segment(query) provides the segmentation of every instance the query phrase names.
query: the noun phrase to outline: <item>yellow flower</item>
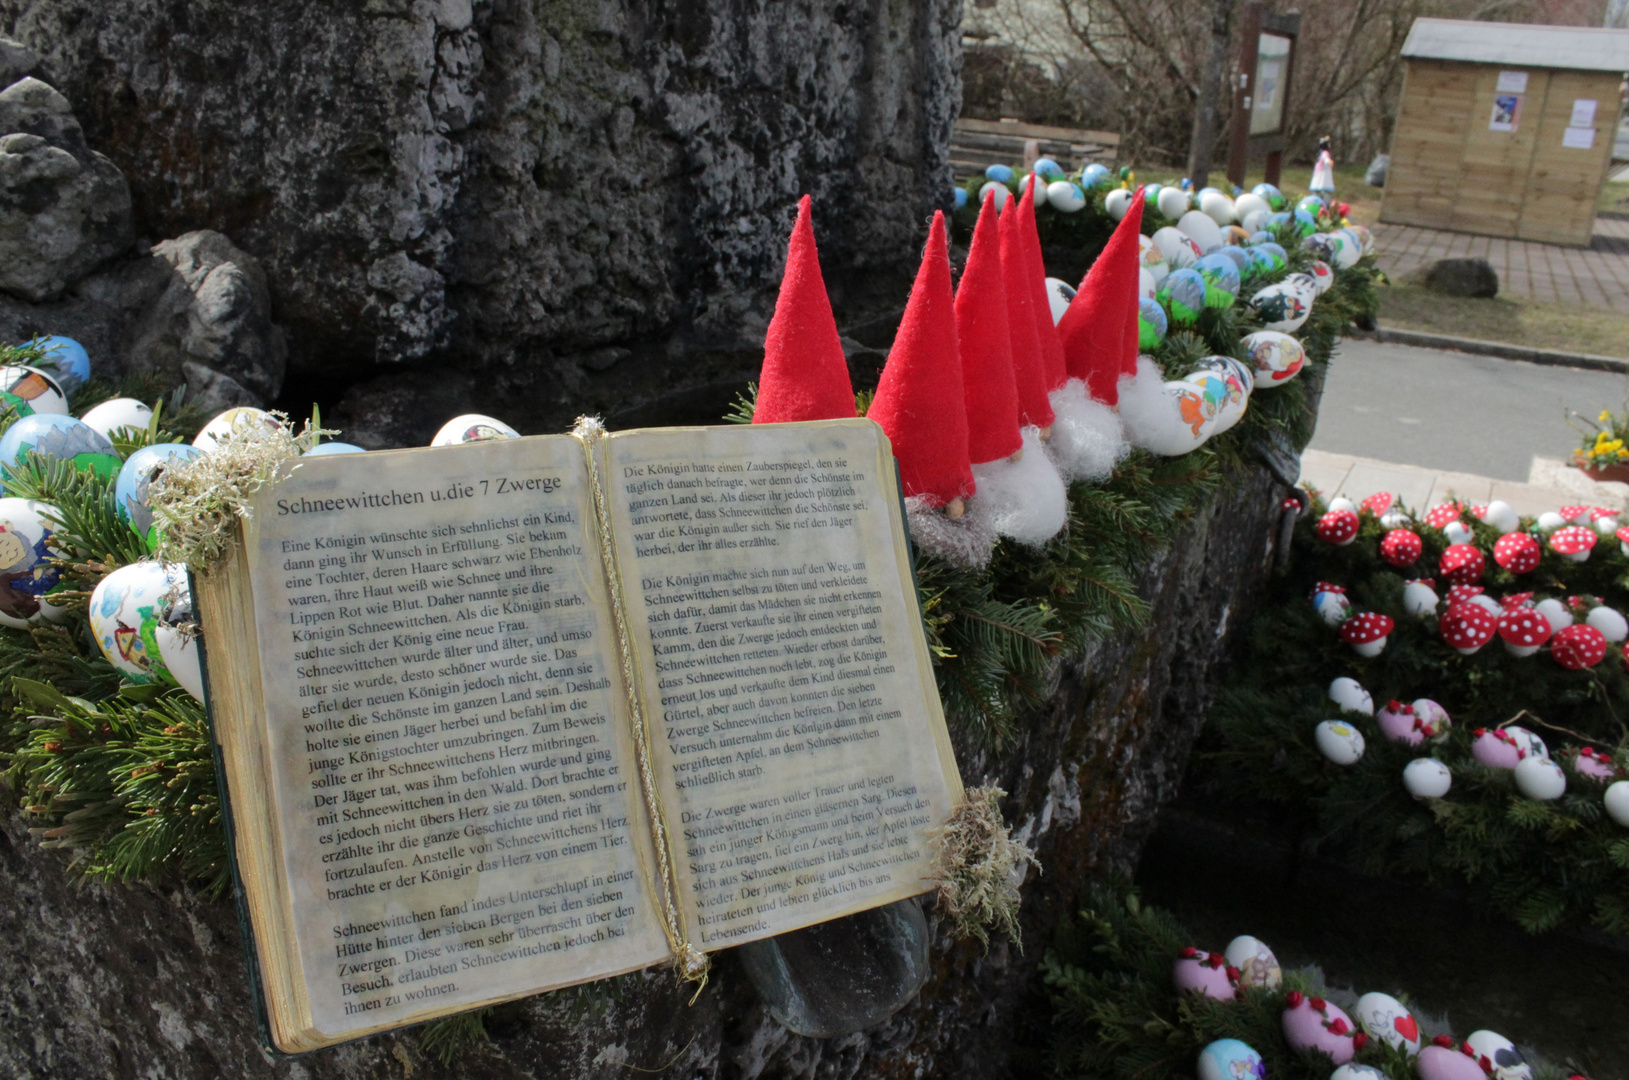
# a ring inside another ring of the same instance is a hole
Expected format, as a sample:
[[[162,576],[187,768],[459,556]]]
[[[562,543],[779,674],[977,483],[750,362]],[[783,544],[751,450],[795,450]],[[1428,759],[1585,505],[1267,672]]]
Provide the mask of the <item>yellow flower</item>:
[[[1611,416],[1610,410],[1602,410],[1598,418],[1599,422],[1606,423],[1610,422]]]

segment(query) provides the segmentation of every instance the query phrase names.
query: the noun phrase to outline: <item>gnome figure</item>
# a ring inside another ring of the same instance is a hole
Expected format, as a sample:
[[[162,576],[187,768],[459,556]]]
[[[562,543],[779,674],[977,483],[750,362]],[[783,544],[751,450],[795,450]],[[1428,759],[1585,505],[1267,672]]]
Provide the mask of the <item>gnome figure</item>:
[[[856,416],[855,396],[820,268],[811,219],[811,198],[806,194],[799,202],[797,218],[789,242],[788,255],[774,313],[766,335],[765,354],[758,387],[753,423],[767,423],[849,418]]]
[[[1067,497],[1063,482],[1044,450],[1037,425],[1024,425],[1012,348],[1012,332],[1001,256],[999,231],[993,193],[984,199],[955,301],[955,321],[960,345],[970,458],[978,490],[968,509],[1000,534],[1031,545],[1042,544],[1062,529],[1067,515]]]
[[[918,274],[867,417],[876,421],[888,435],[898,464],[911,536],[917,545],[957,566],[976,567],[987,565],[996,535],[986,522],[966,512],[968,498],[976,491],[968,450],[968,427],[962,392],[963,380],[956,329],[947,238],[942,214],[936,213]]]

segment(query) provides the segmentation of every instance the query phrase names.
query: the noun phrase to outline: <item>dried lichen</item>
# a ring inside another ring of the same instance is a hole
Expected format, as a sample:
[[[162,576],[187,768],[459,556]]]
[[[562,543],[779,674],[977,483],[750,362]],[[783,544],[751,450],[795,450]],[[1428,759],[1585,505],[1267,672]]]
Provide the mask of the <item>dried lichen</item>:
[[[1021,947],[1021,931],[1018,919],[1021,883],[1029,867],[1040,865],[1033,852],[1021,842],[1013,839],[1000,811],[1000,801],[1007,793],[993,784],[966,791],[965,800],[935,834],[938,911],[957,939],[975,939],[987,946],[991,926],[1004,933]]]
[[[157,542],[155,558],[168,563],[184,563],[196,572],[205,572],[223,558],[232,542],[237,520],[249,518],[254,495],[273,478],[280,464],[313,449],[324,435],[335,435],[308,420],[298,435],[287,415],[273,411],[268,422],[239,423],[218,438],[213,449],[187,463],[166,469],[151,486],[151,497]]]

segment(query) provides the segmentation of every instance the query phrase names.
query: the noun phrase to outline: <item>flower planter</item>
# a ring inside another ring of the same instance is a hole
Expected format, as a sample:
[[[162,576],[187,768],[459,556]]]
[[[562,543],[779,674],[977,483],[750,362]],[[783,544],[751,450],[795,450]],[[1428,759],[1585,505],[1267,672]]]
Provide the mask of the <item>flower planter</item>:
[[[1607,465],[1598,467],[1589,465],[1587,459],[1580,456],[1574,456],[1574,467],[1591,480],[1597,482],[1618,482],[1629,483],[1629,463]]]

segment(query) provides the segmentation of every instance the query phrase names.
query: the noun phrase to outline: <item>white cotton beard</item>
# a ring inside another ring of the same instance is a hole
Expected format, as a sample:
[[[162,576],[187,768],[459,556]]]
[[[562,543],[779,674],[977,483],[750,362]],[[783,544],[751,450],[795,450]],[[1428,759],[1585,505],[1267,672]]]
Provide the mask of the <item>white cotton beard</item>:
[[[1047,450],[1064,481],[1100,481],[1111,475],[1114,467],[1131,449],[1124,436],[1120,419],[1113,408],[1091,398],[1083,381],[1072,377],[1049,395],[1055,418]]]
[[[955,566],[976,569],[984,567],[988,564],[997,536],[987,523],[967,513],[957,519],[949,517],[942,508],[931,506],[923,496],[913,496],[905,499],[907,521],[913,543],[919,548]]]
[[[1150,357],[1139,357],[1137,375],[1122,378],[1118,387],[1120,416],[1131,444],[1163,456],[1178,456],[1190,452],[1198,446],[1182,424],[1178,400],[1166,391],[1163,373]]]
[[[1029,426],[1022,430],[1022,454],[1019,460],[1003,459],[971,466],[977,490],[968,503],[968,515],[985,522],[994,532],[1032,546],[1044,544],[1062,529],[1067,519],[1067,492],[1063,481],[1044,448],[1037,427]]]

